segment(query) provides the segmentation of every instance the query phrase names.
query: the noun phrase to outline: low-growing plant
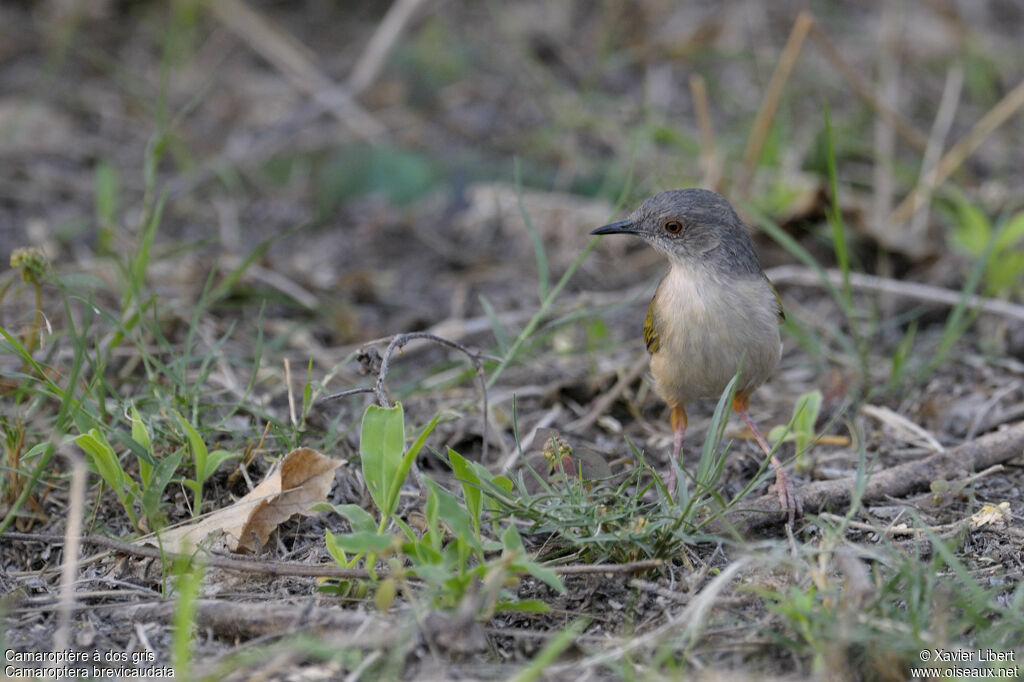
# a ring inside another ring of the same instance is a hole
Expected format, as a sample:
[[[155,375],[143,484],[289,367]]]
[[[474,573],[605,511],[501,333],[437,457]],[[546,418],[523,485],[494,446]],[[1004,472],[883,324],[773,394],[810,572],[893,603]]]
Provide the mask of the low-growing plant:
[[[513,521],[493,518],[486,527],[484,513],[488,506],[482,493],[485,486],[511,487],[511,482],[490,475],[482,466],[468,461],[450,449],[447,455],[461,483],[462,499],[427,477],[422,480],[427,492],[424,510],[416,529],[396,515],[399,493],[415,458],[438,421],[436,415],[406,450],[404,413],[400,403],[392,408],[368,406],[362,421],[360,444],[361,468],[372,499],[378,511],[378,519],[357,505],[339,505],[331,508],[349,521],[351,532],[336,534],[327,531],[326,544],[331,555],[342,567],[353,567],[362,560],[373,577],[377,606],[386,610],[400,585],[408,595],[424,596],[433,608],[454,608],[473,596],[479,599],[475,612],[484,618],[498,609],[545,611],[546,605],[536,600],[518,600],[505,584],[529,574],[559,590],[564,589],[556,575],[529,558]],[[377,559],[386,561],[390,572],[383,579],[377,578]],[[341,591],[350,588],[351,584],[341,584]]]
[[[816,433],[815,426],[819,417],[823,400],[823,395],[820,390],[815,389],[800,396],[794,406],[793,415],[787,425],[778,425],[772,428],[768,436],[768,440],[774,443],[790,441],[794,442],[796,451],[795,462],[798,470],[805,468],[804,454],[816,439]]]
[[[919,548],[909,554],[883,540],[893,551],[857,550],[841,546],[842,529],[827,523],[825,548],[804,548],[798,558],[777,560],[791,565],[798,580],[784,587],[756,586],[752,588],[782,623],[770,623],[764,633],[795,654],[811,656],[811,674],[824,677],[855,668],[869,673],[863,666],[887,666],[873,673],[894,679],[909,676],[914,666],[922,666],[921,650],[981,650],[1012,651],[1024,638],[1024,617],[1020,608],[1024,601],[1024,587],[998,582],[980,585],[948,541],[933,534],[919,518],[915,524],[922,532],[921,546],[931,558],[922,561]],[[884,559],[868,563],[856,555],[866,551]],[[833,570],[835,565],[846,566],[838,577]]]
[[[201,511],[204,484],[224,461],[238,456],[238,454],[230,451],[219,449],[210,452],[195,427],[188,423],[179,413],[175,412],[175,416],[185,433],[186,437],[193,460],[194,479],[184,479],[183,484],[193,491],[193,506],[192,513],[194,517],[199,515]],[[133,419],[133,429],[135,423]]]
[[[150,530],[162,527],[166,521],[161,509],[163,492],[174,477],[184,453],[179,449],[158,459],[155,454],[149,432],[136,408],[132,405],[127,412],[131,425],[131,437],[119,437],[117,441],[123,443],[136,457],[139,474],[138,480],[132,477],[123,465],[118,454],[102,431],[95,427],[75,437],[74,441],[86,454],[88,462],[93,470],[114,493],[135,529],[142,530],[136,506],[140,508]]]
[[[984,292],[990,295],[1002,297],[1020,293],[1024,285],[1024,253],[1021,249],[1021,243],[1024,239],[1024,210],[994,223],[982,209],[958,192],[952,191],[954,228],[949,238],[955,246],[975,259],[984,257],[987,249],[992,248],[984,275]]]
[[[481,489],[503,513],[529,522],[530,533],[550,534],[562,539],[560,551],[575,553],[588,563],[623,562],[646,559],[676,557],[689,545],[708,539],[710,525],[719,522],[728,526],[728,512],[742,506],[742,502],[765,478],[768,462],[767,458],[757,475],[730,500],[722,496],[720,482],[729,446],[723,436],[737,382],[735,376],[718,400],[696,467],[677,469],[677,490],[671,496],[658,473],[645,460],[643,452],[629,443],[635,463],[625,474],[589,480],[574,462],[579,458],[567,444],[560,445],[558,455],[552,458],[553,477],[529,467],[517,474],[514,489],[507,489],[496,476],[493,482],[479,475]]]

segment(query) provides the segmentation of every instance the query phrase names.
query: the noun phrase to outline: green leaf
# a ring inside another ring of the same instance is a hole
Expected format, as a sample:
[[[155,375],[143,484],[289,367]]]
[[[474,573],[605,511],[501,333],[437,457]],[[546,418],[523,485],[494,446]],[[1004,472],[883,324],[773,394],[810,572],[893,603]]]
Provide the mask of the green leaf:
[[[995,243],[995,247],[996,251],[1003,251],[1011,247],[1015,247],[1024,237],[1024,210],[1011,217],[1001,229]]]
[[[423,539],[429,542],[433,550],[439,554],[441,550],[444,532],[440,525],[440,512],[438,498],[436,495],[429,494],[425,506],[425,514],[427,522],[427,532]]]
[[[510,523],[502,534],[502,546],[507,554],[521,553],[525,557],[525,549],[520,536],[514,524]]]
[[[502,475],[498,475],[493,477],[490,481],[492,483],[499,489],[505,492],[512,492],[515,487],[515,485],[512,480],[507,477]]]
[[[955,243],[971,255],[978,256],[985,250],[992,235],[993,230],[989,220],[982,210],[959,195],[954,195],[957,212],[957,219],[953,234],[953,239]]]
[[[370,514],[366,510],[359,506],[354,504],[347,504],[343,505],[335,505],[332,509],[346,519],[352,527],[353,531],[360,532],[375,532],[376,526],[376,522]]]
[[[197,430],[176,411],[172,411],[185,433],[193,459],[193,465],[195,478],[189,486],[193,492],[193,516],[201,513],[203,486],[211,471],[208,461],[208,450]],[[220,457],[222,462],[224,457]]]
[[[375,532],[359,532],[333,535],[333,541],[336,547],[346,552],[353,553],[384,554],[397,549],[396,537],[388,533],[381,534]]]
[[[160,460],[154,469],[148,484],[144,482],[141,498],[143,511],[150,523],[150,530],[156,530],[164,524],[160,510],[160,503],[164,491],[172,479],[184,455],[183,450],[179,449]]]
[[[469,462],[470,467],[478,482],[480,490],[483,494],[482,499],[484,507],[490,511],[500,511],[502,504],[501,500],[507,500],[507,494],[513,491],[515,484],[507,477],[500,475],[494,475],[478,462]]]
[[[500,601],[495,604],[495,611],[510,611],[528,613],[537,613],[539,614],[548,613],[552,610],[546,603],[540,600],[531,600],[510,601]]]
[[[478,557],[482,558],[482,549],[473,530],[473,524],[467,511],[462,507],[454,496],[431,479],[427,478],[425,482],[428,488],[428,498],[433,497],[437,506],[437,513],[439,517],[452,531],[458,540],[473,550]]]
[[[118,207],[118,201],[119,187],[117,171],[114,165],[108,161],[102,160],[94,167],[94,189],[95,211],[98,221],[108,227],[115,224]]]
[[[488,298],[481,294],[479,297],[479,301],[491,326],[498,348],[498,353],[503,356],[507,353],[509,342],[508,337],[498,318],[497,314]]]
[[[389,609],[395,598],[397,593],[397,584],[394,578],[388,577],[381,581],[378,585],[374,597],[374,601],[377,608],[380,612],[385,612]]]
[[[175,410],[174,415],[185,432],[193,458],[194,466],[198,482],[202,483],[205,479],[201,474],[206,471],[206,461],[208,453],[207,447],[196,429],[189,423]]]
[[[433,547],[425,540],[410,541],[403,544],[402,550],[416,566],[422,566],[432,564],[440,564],[443,560],[443,555],[441,551]]]
[[[566,589],[563,584],[559,576],[553,571],[535,562],[531,562],[524,563],[524,567],[529,574],[548,585],[560,593],[565,593]]]
[[[304,430],[311,409],[313,404],[314,396],[313,363],[313,359],[311,356],[307,363],[307,372],[302,392],[302,404],[299,421],[299,428]]]
[[[395,473],[395,482],[389,492],[390,496],[389,503],[392,512],[397,506],[400,490],[417,455],[425,444],[427,438],[436,426],[440,417],[440,413],[436,413],[429,423],[424,426],[420,433],[402,458]]]
[[[369,493],[383,516],[380,522],[384,523],[394,510],[390,500],[397,499],[397,495],[392,496],[391,491],[401,461],[404,448],[404,415],[401,403],[392,408],[384,408],[374,405],[369,406],[364,414],[361,426],[360,448],[361,466]]]
[[[75,438],[75,443],[89,456],[89,460],[108,486],[112,488],[119,496],[124,487],[124,483],[126,476],[114,451],[105,438],[96,428]]]
[[[351,565],[349,558],[338,542],[337,536],[328,530],[325,537],[325,547],[336,563],[343,567],[350,567]]]
[[[133,501],[141,497],[138,484],[127,475],[122,467],[116,454],[104,435],[94,428],[75,438],[75,442],[87,455],[94,468],[115,494],[131,520],[132,524],[137,526],[137,516],[133,506]]]
[[[219,449],[209,453],[206,462],[206,468],[202,475],[204,482],[210,478],[216,471],[222,463],[230,459],[239,457],[238,453]]]
[[[520,554],[525,560],[508,568],[518,570],[524,570],[534,577],[544,582],[561,593],[565,591],[565,587],[557,574],[535,562],[526,560],[527,555],[520,536],[515,526],[511,522],[502,534],[503,555]]]
[[[131,423],[131,436],[134,441],[143,447],[153,459],[153,450],[150,436],[143,421],[136,407],[134,405],[129,408],[128,416]],[[138,458],[140,476],[142,483],[144,489],[149,485],[151,474],[154,466],[144,458]]]
[[[996,295],[1003,294],[1016,286],[1024,275],[1024,253],[1018,252],[1002,253],[990,262],[986,277],[988,284],[988,291]]]
[[[801,395],[795,404],[793,421],[796,438],[796,445],[797,453],[803,453],[815,437],[815,425],[819,416],[823,398],[822,392],[816,389]]]
[[[449,448],[448,453],[450,463],[456,477],[461,483],[466,504],[473,526],[475,536],[480,537],[480,523],[482,508],[482,496],[479,479],[468,461],[457,452]]]

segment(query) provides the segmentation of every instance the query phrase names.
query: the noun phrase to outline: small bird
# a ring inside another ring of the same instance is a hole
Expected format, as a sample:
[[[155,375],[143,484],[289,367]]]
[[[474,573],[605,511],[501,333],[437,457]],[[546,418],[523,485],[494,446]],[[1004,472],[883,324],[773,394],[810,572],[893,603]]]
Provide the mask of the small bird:
[[[592,230],[591,235],[628,234],[637,236],[668,257],[670,266],[650,302],[643,329],[655,390],[670,408],[674,437],[672,459],[678,463],[687,425],[685,404],[699,398],[718,397],[742,366],[732,406],[768,456],[776,472],[776,490],[792,525],[796,513],[802,512],[801,504],[779,461],[748,414],[750,396],[777,368],[781,354],[780,324],[786,320],[779,295],[761,269],[755,247],[742,221],[728,202],[718,194],[701,188],[663,191],[645,200],[627,219]],[[674,492],[676,483],[675,468],[669,468],[668,489]]]

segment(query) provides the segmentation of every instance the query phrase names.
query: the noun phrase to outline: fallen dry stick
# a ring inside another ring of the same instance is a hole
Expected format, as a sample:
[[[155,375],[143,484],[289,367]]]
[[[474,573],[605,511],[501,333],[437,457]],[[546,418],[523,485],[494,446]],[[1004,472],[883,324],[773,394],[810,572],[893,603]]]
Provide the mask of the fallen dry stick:
[[[255,601],[239,603],[212,599],[201,599],[196,602],[196,621],[200,628],[209,629],[221,636],[233,639],[255,637],[285,633],[291,630],[318,633],[331,632],[345,636],[347,646],[366,648],[385,646],[394,642],[399,629],[378,617],[342,608],[315,606],[305,603]],[[156,621],[171,621],[178,606],[173,600],[133,605],[125,605],[113,612],[113,617],[137,622]]]
[[[255,574],[296,577],[314,577],[344,579],[370,579],[370,574],[366,569],[341,567],[334,564],[316,564],[288,561],[277,561],[259,558],[251,559],[205,554],[200,558],[204,566]],[[95,535],[74,538],[79,544],[102,547],[120,553],[132,556],[172,561],[190,556],[169,551],[163,551],[156,547],[140,545]],[[648,559],[616,564],[574,564],[549,566],[550,570],[561,575],[628,573],[652,570],[662,565],[663,561],[659,559]],[[4,541],[39,542],[61,545],[68,541],[64,535],[27,533],[8,531],[2,537]],[[377,570],[376,578],[384,578],[391,574],[386,570]],[[93,558],[88,556],[83,561]]]
[[[928,488],[932,482],[941,479],[960,479],[964,471],[979,471],[1021,456],[1024,452],[1024,420],[1001,430],[964,443],[957,447],[925,458],[869,474],[862,501],[868,502],[890,497],[897,497]],[[805,512],[842,511],[849,505],[856,482],[852,476],[844,479],[815,482],[802,486],[799,490]],[[742,505],[743,513],[737,524],[741,531],[748,532],[784,522],[785,516],[779,509],[779,497],[773,492]]]

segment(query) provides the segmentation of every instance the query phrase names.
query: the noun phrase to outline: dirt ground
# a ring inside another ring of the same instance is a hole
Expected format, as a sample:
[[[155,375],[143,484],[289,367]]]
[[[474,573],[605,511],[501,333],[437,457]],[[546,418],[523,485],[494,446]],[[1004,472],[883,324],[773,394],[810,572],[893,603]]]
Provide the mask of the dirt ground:
[[[371,2],[75,3],[0,3],[0,253],[35,246],[78,295],[70,318],[84,320],[90,305],[115,310],[124,287],[117,256],[137,249],[141,219],[162,196],[163,210],[144,281],[160,303],[153,312],[169,342],[217,358],[203,385],[203,410],[226,415],[233,400],[246,406],[216,433],[218,447],[258,450],[243,473],[227,466],[210,481],[210,508],[229,505],[291,448],[308,444],[341,461],[328,502],[368,504],[358,460],[359,421],[371,393],[316,404],[302,430],[261,429],[273,420],[288,424],[307,371],[324,394],[373,385],[376,373],[356,356],[374,340],[422,330],[492,356],[501,354],[496,325],[512,340],[540,309],[536,230],[553,283],[576,268],[516,358],[489,389],[486,429],[479,385],[462,353],[416,341],[394,357],[386,389],[404,405],[409,430],[445,414],[417,465],[424,475],[453,482],[439,454],[450,448],[492,469],[518,465],[517,434],[527,457],[538,454],[552,428],[574,448],[599,454],[621,475],[631,441],[662,471],[672,442],[667,413],[643,372],[642,316],[665,261],[641,245],[606,239],[577,266],[592,229],[614,219],[660,188],[707,185],[737,200],[790,317],[780,369],[752,400],[752,414],[766,428],[788,422],[798,397],[817,387],[824,396],[817,429],[836,440],[816,445],[795,477],[809,513],[788,539],[779,514],[740,515],[741,540],[723,532],[648,570],[566,573],[564,594],[530,577],[518,584],[519,598],[546,601],[550,614],[501,613],[485,621],[459,610],[420,612],[403,599],[382,614],[369,599],[321,592],[317,577],[210,567],[202,588],[191,662],[195,679],[504,679],[521,671],[566,626],[586,616],[586,627],[542,674],[542,679],[616,679],[639,658],[632,675],[659,680],[668,658],[694,674],[805,679],[845,670],[849,679],[904,679],[903,661],[879,661],[858,650],[842,660],[795,654],[779,640],[800,638],[757,595],[793,582],[794,549],[828,545],[824,523],[846,514],[862,451],[884,485],[868,491],[845,536],[864,566],[876,561],[875,546],[929,562],[933,551],[916,526],[955,541],[956,557],[979,583],[1013,593],[1024,572],[1022,440],[1024,436],[1024,320],[1019,284],[984,295],[1003,304],[981,312],[949,348],[945,334],[954,304],[900,289],[855,288],[851,301],[871,335],[857,353],[839,342],[858,331],[819,279],[757,224],[764,213],[824,268],[837,267],[827,220],[829,183],[822,153],[826,101],[835,135],[841,209],[854,270],[958,293],[971,276],[972,255],[953,247],[958,192],[992,216],[1010,216],[1024,208],[1024,122],[1018,111],[989,132],[960,166],[918,229],[888,230],[885,221],[916,181],[944,90],[960,78],[961,95],[938,153],[964,138],[1021,79],[1024,8],[1014,1],[891,3],[630,2],[492,3],[441,1]],[[71,645],[88,652],[154,652],[150,665],[169,665],[175,612],[159,560],[86,543],[77,575]],[[69,500],[66,460],[61,456],[29,515],[0,539],[0,608],[4,650],[49,651],[57,628],[61,561]],[[323,535],[349,528],[338,515],[322,514],[285,522],[254,559],[333,566]],[[781,95],[778,113],[756,160],[743,161],[750,130],[801,8],[816,20]],[[735,419],[725,431],[734,440],[721,480],[722,496],[733,497],[756,476],[765,459]],[[113,497],[90,478],[84,531],[128,541],[136,534]],[[129,345],[103,370],[122,396],[152,394]],[[0,326],[15,332],[31,324],[32,291],[12,284],[0,307]],[[828,56],[828,45],[912,130],[883,126],[877,110]],[[710,399],[692,407],[685,463],[694,465],[716,406]],[[886,387],[909,327],[916,329],[907,363],[916,371],[941,352],[927,376]],[[3,424],[44,422],[46,404],[22,405],[4,383]],[[706,153],[692,87],[703,76],[717,147]],[[43,305],[56,340],[69,330],[59,290],[50,287]],[[188,491],[168,489],[169,521],[188,518]],[[1012,513],[980,526],[973,514],[1008,501]],[[836,560],[821,571],[854,583],[862,571]],[[749,500],[750,509],[769,509],[773,496],[765,480]],[[424,504],[410,484],[399,514],[409,519]],[[56,341],[40,355],[58,367],[71,351]],[[18,359],[0,354],[2,376],[20,380]],[[547,552],[554,537],[526,536],[528,550]],[[100,199],[116,176],[116,202],[107,216]],[[218,296],[198,320],[191,313],[213,286]],[[713,613],[696,597],[712,585]],[[254,362],[260,367],[251,390],[243,389]],[[619,651],[614,666],[599,657]]]

